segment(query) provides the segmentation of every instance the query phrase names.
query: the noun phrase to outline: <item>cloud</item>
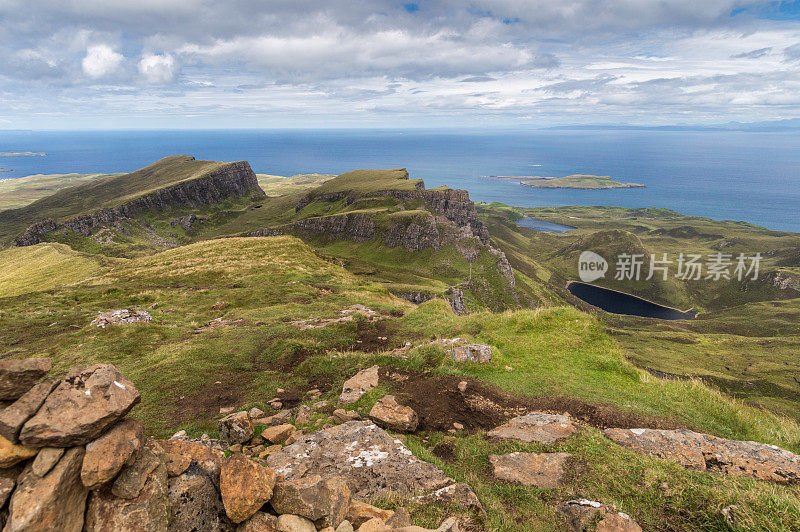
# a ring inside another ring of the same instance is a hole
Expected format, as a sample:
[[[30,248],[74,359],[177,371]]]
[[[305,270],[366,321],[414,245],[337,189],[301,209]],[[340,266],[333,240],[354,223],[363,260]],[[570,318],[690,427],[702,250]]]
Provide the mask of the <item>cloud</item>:
[[[176,65],[174,58],[168,54],[147,54],[142,57],[138,64],[138,70],[143,79],[148,83],[153,84],[166,84],[172,81],[175,75]]]
[[[787,61],[796,61],[800,60],[800,42],[788,47],[783,51]]]
[[[86,54],[81,63],[83,72],[91,78],[102,78],[118,70],[124,59],[123,55],[116,52],[108,45],[102,44],[100,45],[94,45],[87,48]]]
[[[757,59],[765,56],[771,52],[772,47],[766,47],[746,52],[736,54],[731,56],[732,59],[737,59],[741,58],[748,59]]]
[[[490,76],[484,75],[479,76],[473,76],[465,78],[460,80],[460,82],[465,83],[485,82],[492,81],[496,81],[496,78]]]

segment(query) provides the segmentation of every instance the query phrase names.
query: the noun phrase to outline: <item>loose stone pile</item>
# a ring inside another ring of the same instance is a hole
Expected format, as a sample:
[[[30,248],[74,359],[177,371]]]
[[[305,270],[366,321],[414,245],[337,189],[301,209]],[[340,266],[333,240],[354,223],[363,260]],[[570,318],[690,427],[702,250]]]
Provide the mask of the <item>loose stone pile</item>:
[[[180,433],[167,440],[145,439],[142,422],[125,416],[141,400],[138,390],[110,363],[73,369],[61,380],[39,380],[51,370],[49,359],[0,360],[0,399],[10,401],[0,412],[0,525],[7,531],[120,531],[199,530],[295,532],[340,532],[425,531],[413,525],[406,509],[383,510],[360,500],[388,494],[409,495],[460,486],[434,466],[416,458],[403,444],[369,421],[349,421],[358,413],[337,412],[342,424],[305,436],[290,423],[293,412],[286,410],[267,417],[259,410],[232,413],[218,422],[225,441],[205,437],[195,441]],[[437,530],[457,532],[458,522],[451,517]],[[255,435],[252,414],[260,415],[254,420],[269,426],[259,435]],[[295,421],[311,414],[308,406],[296,409]]]

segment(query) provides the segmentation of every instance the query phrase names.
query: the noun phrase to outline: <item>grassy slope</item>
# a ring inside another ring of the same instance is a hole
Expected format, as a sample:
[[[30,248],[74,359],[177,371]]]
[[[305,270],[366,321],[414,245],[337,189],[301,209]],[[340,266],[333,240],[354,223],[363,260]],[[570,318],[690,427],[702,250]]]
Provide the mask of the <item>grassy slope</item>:
[[[56,243],[44,243],[38,245],[20,248],[15,247],[0,251],[0,297],[7,297],[32,292],[52,289],[69,285],[99,274],[108,270],[121,261],[77,252],[65,245]]]
[[[257,174],[258,182],[261,189],[270,197],[296,193],[308,190],[318,186],[327,181],[335,177],[334,175],[320,174],[301,174],[288,177],[282,176],[263,174]]]
[[[384,287],[365,281],[315,255],[309,247],[293,237],[222,239],[194,244],[138,259],[74,287],[0,298],[0,350],[14,357],[51,356],[57,373],[81,363],[112,362],[134,381],[144,398],[133,414],[143,419],[150,435],[165,436],[184,426],[193,434],[215,430],[213,418],[220,406],[265,406],[277,387],[300,391],[319,386],[327,399],[335,399],[343,381],[357,369],[375,363],[436,374],[473,376],[521,396],[564,396],[611,405],[619,411],[655,415],[724,436],[770,442],[798,451],[800,428],[795,422],[742,405],[696,383],[656,380],[625,361],[620,348],[593,316],[568,308],[455,316],[444,302],[434,301],[417,307],[389,295]],[[689,472],[665,462],[639,457],[606,441],[595,428],[587,428],[573,439],[546,449],[572,451],[583,473],[554,490],[515,487],[493,481],[486,472],[486,456],[493,452],[512,450],[545,450],[544,446],[491,443],[481,433],[452,435],[436,433],[405,438],[416,454],[436,462],[457,479],[473,483],[489,511],[487,527],[493,530],[559,530],[562,525],[551,504],[577,495],[616,503],[650,530],[671,524],[683,530],[724,529],[717,509],[734,502],[742,503],[755,529],[783,530],[798,519],[798,489]],[[365,353],[353,350],[360,330],[374,325],[353,322],[300,332],[289,320],[337,316],[343,305],[361,303],[386,314],[387,348],[423,343],[431,338],[460,336],[494,345],[493,362],[485,367],[450,363],[439,348],[419,347],[405,360],[383,352]],[[104,329],[87,327],[97,311],[136,306],[149,309],[154,322]],[[445,462],[431,454],[434,446],[444,440],[451,442],[462,462]],[[438,506],[415,509],[419,518],[432,520],[451,509]],[[237,326],[203,328],[216,317],[238,322]],[[356,406],[366,414],[377,394],[368,394]],[[216,311],[210,307],[223,299],[230,306]],[[670,485],[670,494],[658,487],[663,481]]]
[[[186,156],[170,156],[129,174],[115,175],[91,181],[72,187],[62,189],[25,207],[0,212],[0,241],[9,238],[23,231],[28,224],[47,218],[62,220],[92,212],[98,209],[113,207],[152,191],[184,181],[197,178],[219,167],[225,163],[213,161],[198,161]]]

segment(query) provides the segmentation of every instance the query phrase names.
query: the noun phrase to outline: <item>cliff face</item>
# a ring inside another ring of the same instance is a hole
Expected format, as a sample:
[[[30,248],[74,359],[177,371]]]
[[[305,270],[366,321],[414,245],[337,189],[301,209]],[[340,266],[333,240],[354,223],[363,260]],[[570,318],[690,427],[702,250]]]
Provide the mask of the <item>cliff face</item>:
[[[119,226],[123,220],[132,218],[145,211],[156,211],[163,212],[178,208],[196,207],[219,204],[231,197],[239,197],[248,194],[263,195],[254,172],[245,160],[225,165],[199,178],[175,184],[136,198],[113,208],[102,209],[58,223],[50,219],[38,222],[29,226],[22,235],[15,240],[16,246],[27,246],[42,242],[45,234],[57,230],[72,232],[85,236],[91,235],[94,229],[103,226]]]

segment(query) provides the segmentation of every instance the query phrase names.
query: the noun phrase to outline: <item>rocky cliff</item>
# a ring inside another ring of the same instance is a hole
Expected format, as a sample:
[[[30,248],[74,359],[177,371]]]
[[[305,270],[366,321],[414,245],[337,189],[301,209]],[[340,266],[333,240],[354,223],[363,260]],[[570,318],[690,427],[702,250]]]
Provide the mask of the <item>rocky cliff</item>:
[[[265,195],[258,185],[256,175],[245,160],[226,164],[202,176],[153,191],[111,208],[106,208],[59,222],[49,219],[29,225],[23,234],[14,241],[17,246],[33,245],[46,240],[46,234],[55,231],[73,232],[88,237],[96,228],[106,226],[119,226],[124,220],[133,218],[145,211],[156,211],[163,212],[178,208],[188,208],[219,204],[232,197],[240,197],[248,194]]]

